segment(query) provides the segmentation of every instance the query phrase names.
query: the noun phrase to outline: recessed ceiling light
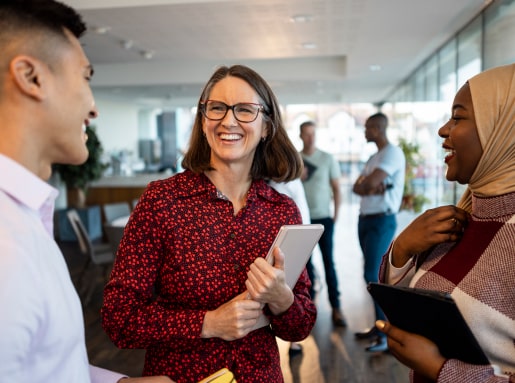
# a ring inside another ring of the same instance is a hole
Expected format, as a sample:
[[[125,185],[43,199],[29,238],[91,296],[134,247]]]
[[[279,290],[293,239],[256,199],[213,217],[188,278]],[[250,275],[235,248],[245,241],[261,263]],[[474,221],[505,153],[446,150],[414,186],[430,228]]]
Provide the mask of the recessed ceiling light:
[[[313,20],[313,16],[311,15],[306,14],[302,14],[300,15],[295,15],[290,18],[290,21],[294,23],[305,23],[310,22]]]
[[[143,57],[148,60],[152,59],[154,56],[155,52],[151,51],[142,51],[140,52]]]
[[[376,71],[380,71],[382,69],[380,65],[374,64],[373,65],[369,65],[369,70],[374,72]]]
[[[129,50],[133,47],[134,43],[132,40],[124,40],[123,42],[122,40],[122,45],[124,49]]]
[[[107,26],[102,26],[100,27],[96,27],[92,28],[93,32],[100,35],[107,34],[111,29],[111,27]]]
[[[308,49],[310,50],[315,49],[317,48],[317,44],[312,42],[305,42],[307,43],[302,43],[301,45],[303,49]]]

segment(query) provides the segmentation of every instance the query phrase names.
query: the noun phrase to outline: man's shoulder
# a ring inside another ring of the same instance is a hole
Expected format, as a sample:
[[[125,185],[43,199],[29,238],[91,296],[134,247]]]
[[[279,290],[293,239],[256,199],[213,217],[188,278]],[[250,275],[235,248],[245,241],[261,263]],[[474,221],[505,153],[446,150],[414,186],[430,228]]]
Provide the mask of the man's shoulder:
[[[404,155],[404,153],[400,146],[390,143],[386,146],[387,150]]]
[[[403,159],[404,157],[404,153],[400,147],[390,143],[381,150],[373,155],[373,157],[376,156],[380,158],[386,159],[391,158]]]
[[[328,156],[333,156],[330,153],[324,150],[317,148],[315,151],[315,153],[319,152],[319,155]]]
[[[332,154],[328,152],[317,148],[311,157],[319,160],[326,161],[332,161],[334,157],[333,156]]]

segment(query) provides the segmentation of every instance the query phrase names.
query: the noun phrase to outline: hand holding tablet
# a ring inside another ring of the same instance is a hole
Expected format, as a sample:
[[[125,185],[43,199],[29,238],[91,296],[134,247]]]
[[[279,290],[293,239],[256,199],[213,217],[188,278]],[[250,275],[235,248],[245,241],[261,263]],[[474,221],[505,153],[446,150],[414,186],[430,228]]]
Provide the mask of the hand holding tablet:
[[[323,225],[317,224],[305,224],[301,225],[286,225],[282,226],[270,248],[266,258],[267,262],[273,265],[274,262],[273,251],[276,247],[280,248],[284,255],[284,270],[286,281],[289,287],[293,289],[312,252],[324,230]],[[270,321],[263,313],[254,327],[256,329],[268,325]]]
[[[438,347],[442,355],[446,358],[458,359],[467,363],[482,365],[489,363],[476,339],[451,296],[442,292],[377,283],[368,283],[369,292],[383,310],[388,320],[395,326],[406,331],[424,336],[434,342]]]

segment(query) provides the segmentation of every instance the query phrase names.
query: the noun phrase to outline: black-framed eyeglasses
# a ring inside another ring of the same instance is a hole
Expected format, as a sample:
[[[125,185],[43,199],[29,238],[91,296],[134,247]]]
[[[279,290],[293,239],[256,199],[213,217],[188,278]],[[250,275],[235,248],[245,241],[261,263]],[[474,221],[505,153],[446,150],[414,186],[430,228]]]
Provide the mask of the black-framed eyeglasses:
[[[232,105],[228,105],[223,102],[214,100],[208,100],[200,104],[202,112],[207,119],[217,121],[224,119],[229,109],[232,110],[235,118],[238,122],[249,123],[256,120],[260,111],[264,112],[264,106],[257,103],[239,103]]]

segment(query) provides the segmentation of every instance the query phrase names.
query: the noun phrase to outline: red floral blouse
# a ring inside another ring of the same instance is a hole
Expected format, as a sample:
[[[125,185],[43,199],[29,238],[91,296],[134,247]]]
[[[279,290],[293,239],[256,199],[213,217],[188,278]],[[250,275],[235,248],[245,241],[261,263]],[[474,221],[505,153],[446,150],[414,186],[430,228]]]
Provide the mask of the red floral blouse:
[[[276,336],[288,341],[300,341],[309,335],[316,318],[316,309],[308,294],[310,282],[305,269],[294,289],[295,302],[285,313],[274,317],[265,307],[265,312],[270,318],[271,325],[254,331],[240,340],[227,341],[217,338],[201,339],[200,335],[206,311],[215,309],[246,289],[244,284],[250,264],[259,256],[264,257],[281,225],[301,223],[300,213],[292,200],[274,190],[263,181],[254,181],[249,189],[246,206],[235,216],[231,202],[219,195],[216,188],[206,176],[186,171],[167,179],[153,182],[147,188],[129,221],[119,248],[112,274],[104,292],[104,303],[101,311],[103,327],[113,342],[120,348],[142,348],[147,350],[143,375],[167,375],[178,383],[194,383],[225,366],[233,371],[238,382],[283,382]]]

